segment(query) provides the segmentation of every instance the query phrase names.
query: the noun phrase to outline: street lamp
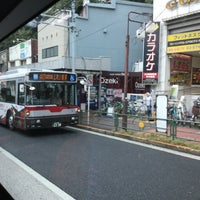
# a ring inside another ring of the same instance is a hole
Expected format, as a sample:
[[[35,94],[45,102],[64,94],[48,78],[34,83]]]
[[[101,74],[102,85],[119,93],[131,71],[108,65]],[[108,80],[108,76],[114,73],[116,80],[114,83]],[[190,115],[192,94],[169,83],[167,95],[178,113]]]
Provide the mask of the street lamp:
[[[144,22],[135,20],[131,18],[131,15],[135,14],[136,15],[142,15],[149,16],[149,13],[140,13],[132,11],[131,10],[128,14],[127,26],[127,30],[125,46],[126,47],[125,58],[124,75],[124,93],[123,110],[122,125],[122,129],[127,130],[127,115],[128,102],[127,98],[128,82],[128,74],[129,56],[129,45],[130,41],[129,26],[129,22],[133,22],[141,24],[145,23]]]
[[[87,122],[89,125],[90,111],[90,85],[91,87],[90,83],[89,83],[87,78],[83,77],[78,77],[78,78],[80,82],[80,84],[85,86],[86,84],[87,88],[87,92],[88,94],[87,101],[88,99],[87,104]]]

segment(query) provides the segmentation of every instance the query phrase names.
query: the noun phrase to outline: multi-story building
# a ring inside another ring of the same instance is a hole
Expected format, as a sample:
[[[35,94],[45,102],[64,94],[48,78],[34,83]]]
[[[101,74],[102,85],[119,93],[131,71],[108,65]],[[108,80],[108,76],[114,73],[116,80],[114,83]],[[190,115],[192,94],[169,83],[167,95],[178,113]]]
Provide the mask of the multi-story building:
[[[9,52],[8,69],[12,69],[15,67],[17,67],[29,65],[37,62],[38,50],[38,43],[36,39],[32,39],[25,41],[21,42],[18,44],[9,48],[8,50]]]
[[[125,53],[125,44],[128,25],[128,14],[130,11],[136,13],[130,16],[132,22],[129,22],[129,27],[130,41],[129,48],[130,46],[129,63],[130,63],[129,70],[131,71],[133,64],[138,61],[142,61],[143,57],[143,42],[136,37],[136,32],[143,24],[143,22],[148,22],[152,13],[152,4],[139,3],[127,1],[114,0],[109,4],[104,4],[90,3],[85,5],[82,12],[76,21],[78,31],[77,35],[76,46],[76,54],[85,57],[93,57],[106,56],[111,58],[111,71],[124,71]],[[149,14],[149,16],[145,16],[144,13]],[[140,21],[142,23],[137,23],[136,21]]]
[[[156,90],[169,95],[170,98],[175,98],[179,99],[183,94],[185,97],[185,101],[190,114],[192,109],[193,101],[195,99],[200,95],[200,50],[200,26],[199,22],[200,14],[200,1],[194,0],[196,1],[190,0],[185,1],[179,0],[154,0],[153,7],[153,17],[155,22],[160,22],[160,40],[159,67],[158,71],[159,77],[158,86],[157,84]],[[173,91],[169,92],[171,88],[178,89],[174,94]]]
[[[79,9],[79,14],[76,18],[76,32],[75,45],[76,69],[82,68],[83,66],[87,68],[89,64],[88,62],[88,58],[92,59],[94,66],[91,68],[96,69],[99,67],[95,65],[95,59],[105,61],[103,58],[109,58],[111,62],[105,63],[104,69],[110,71],[124,71],[125,53],[125,42],[126,38],[128,13],[132,11],[137,13],[132,16],[132,21],[130,24],[130,72],[135,62],[143,60],[143,42],[136,37],[136,32],[139,27],[141,27],[143,22],[148,22],[152,13],[152,4],[138,3],[127,1],[116,1],[114,0],[109,3],[86,3],[80,11]],[[61,20],[52,18],[54,25],[53,27],[49,18],[48,23],[52,25],[42,24],[38,25],[38,46],[39,56],[38,58],[39,62],[52,61],[56,59],[65,58],[65,67],[68,69],[70,61],[69,57],[70,55],[70,43],[69,38],[70,29],[59,25],[68,26],[67,20],[63,23]],[[149,12],[149,16],[142,15]],[[140,21],[142,23],[134,22],[136,21]]]

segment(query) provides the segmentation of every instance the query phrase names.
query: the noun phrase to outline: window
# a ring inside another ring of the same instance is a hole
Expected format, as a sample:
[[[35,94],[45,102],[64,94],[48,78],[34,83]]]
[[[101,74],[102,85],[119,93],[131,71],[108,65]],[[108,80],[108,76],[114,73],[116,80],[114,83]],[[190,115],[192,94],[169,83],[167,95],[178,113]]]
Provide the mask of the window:
[[[58,56],[58,46],[53,46],[55,47],[47,48],[42,50],[42,58],[45,59],[43,58],[48,58]]]
[[[18,104],[20,105],[24,105],[25,103],[25,85],[22,83],[21,82],[18,86]]]
[[[52,82],[29,82],[29,85],[27,85],[25,91],[24,91],[22,86],[19,86],[20,95],[21,97],[20,104],[23,104],[24,100],[24,92],[26,93],[25,97],[27,106],[28,105],[48,105],[55,104],[60,106],[61,105],[73,105],[75,104],[74,97],[74,88],[73,90],[74,85],[73,84],[69,84]]]
[[[8,81],[6,82],[2,82],[1,85],[0,96],[0,100],[4,102],[15,103],[16,89],[16,81]]]

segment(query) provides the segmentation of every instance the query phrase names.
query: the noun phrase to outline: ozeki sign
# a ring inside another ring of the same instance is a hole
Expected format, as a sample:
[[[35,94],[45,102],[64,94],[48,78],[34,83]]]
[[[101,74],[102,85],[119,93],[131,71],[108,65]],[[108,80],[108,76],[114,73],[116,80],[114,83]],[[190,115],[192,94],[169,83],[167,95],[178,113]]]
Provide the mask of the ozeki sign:
[[[153,85],[158,83],[158,70],[159,52],[159,42],[160,24],[158,23],[156,23],[155,30],[153,33],[147,33],[145,34],[144,49],[144,57],[143,76],[143,84],[148,85]]]

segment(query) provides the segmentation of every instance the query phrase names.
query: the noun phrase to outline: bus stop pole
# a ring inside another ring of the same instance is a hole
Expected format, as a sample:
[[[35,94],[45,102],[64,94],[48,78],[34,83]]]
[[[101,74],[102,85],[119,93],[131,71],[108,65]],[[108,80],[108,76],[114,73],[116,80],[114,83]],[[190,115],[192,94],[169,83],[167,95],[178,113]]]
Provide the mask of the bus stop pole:
[[[90,86],[88,83],[88,104],[87,117],[87,123],[89,126],[90,120]]]

